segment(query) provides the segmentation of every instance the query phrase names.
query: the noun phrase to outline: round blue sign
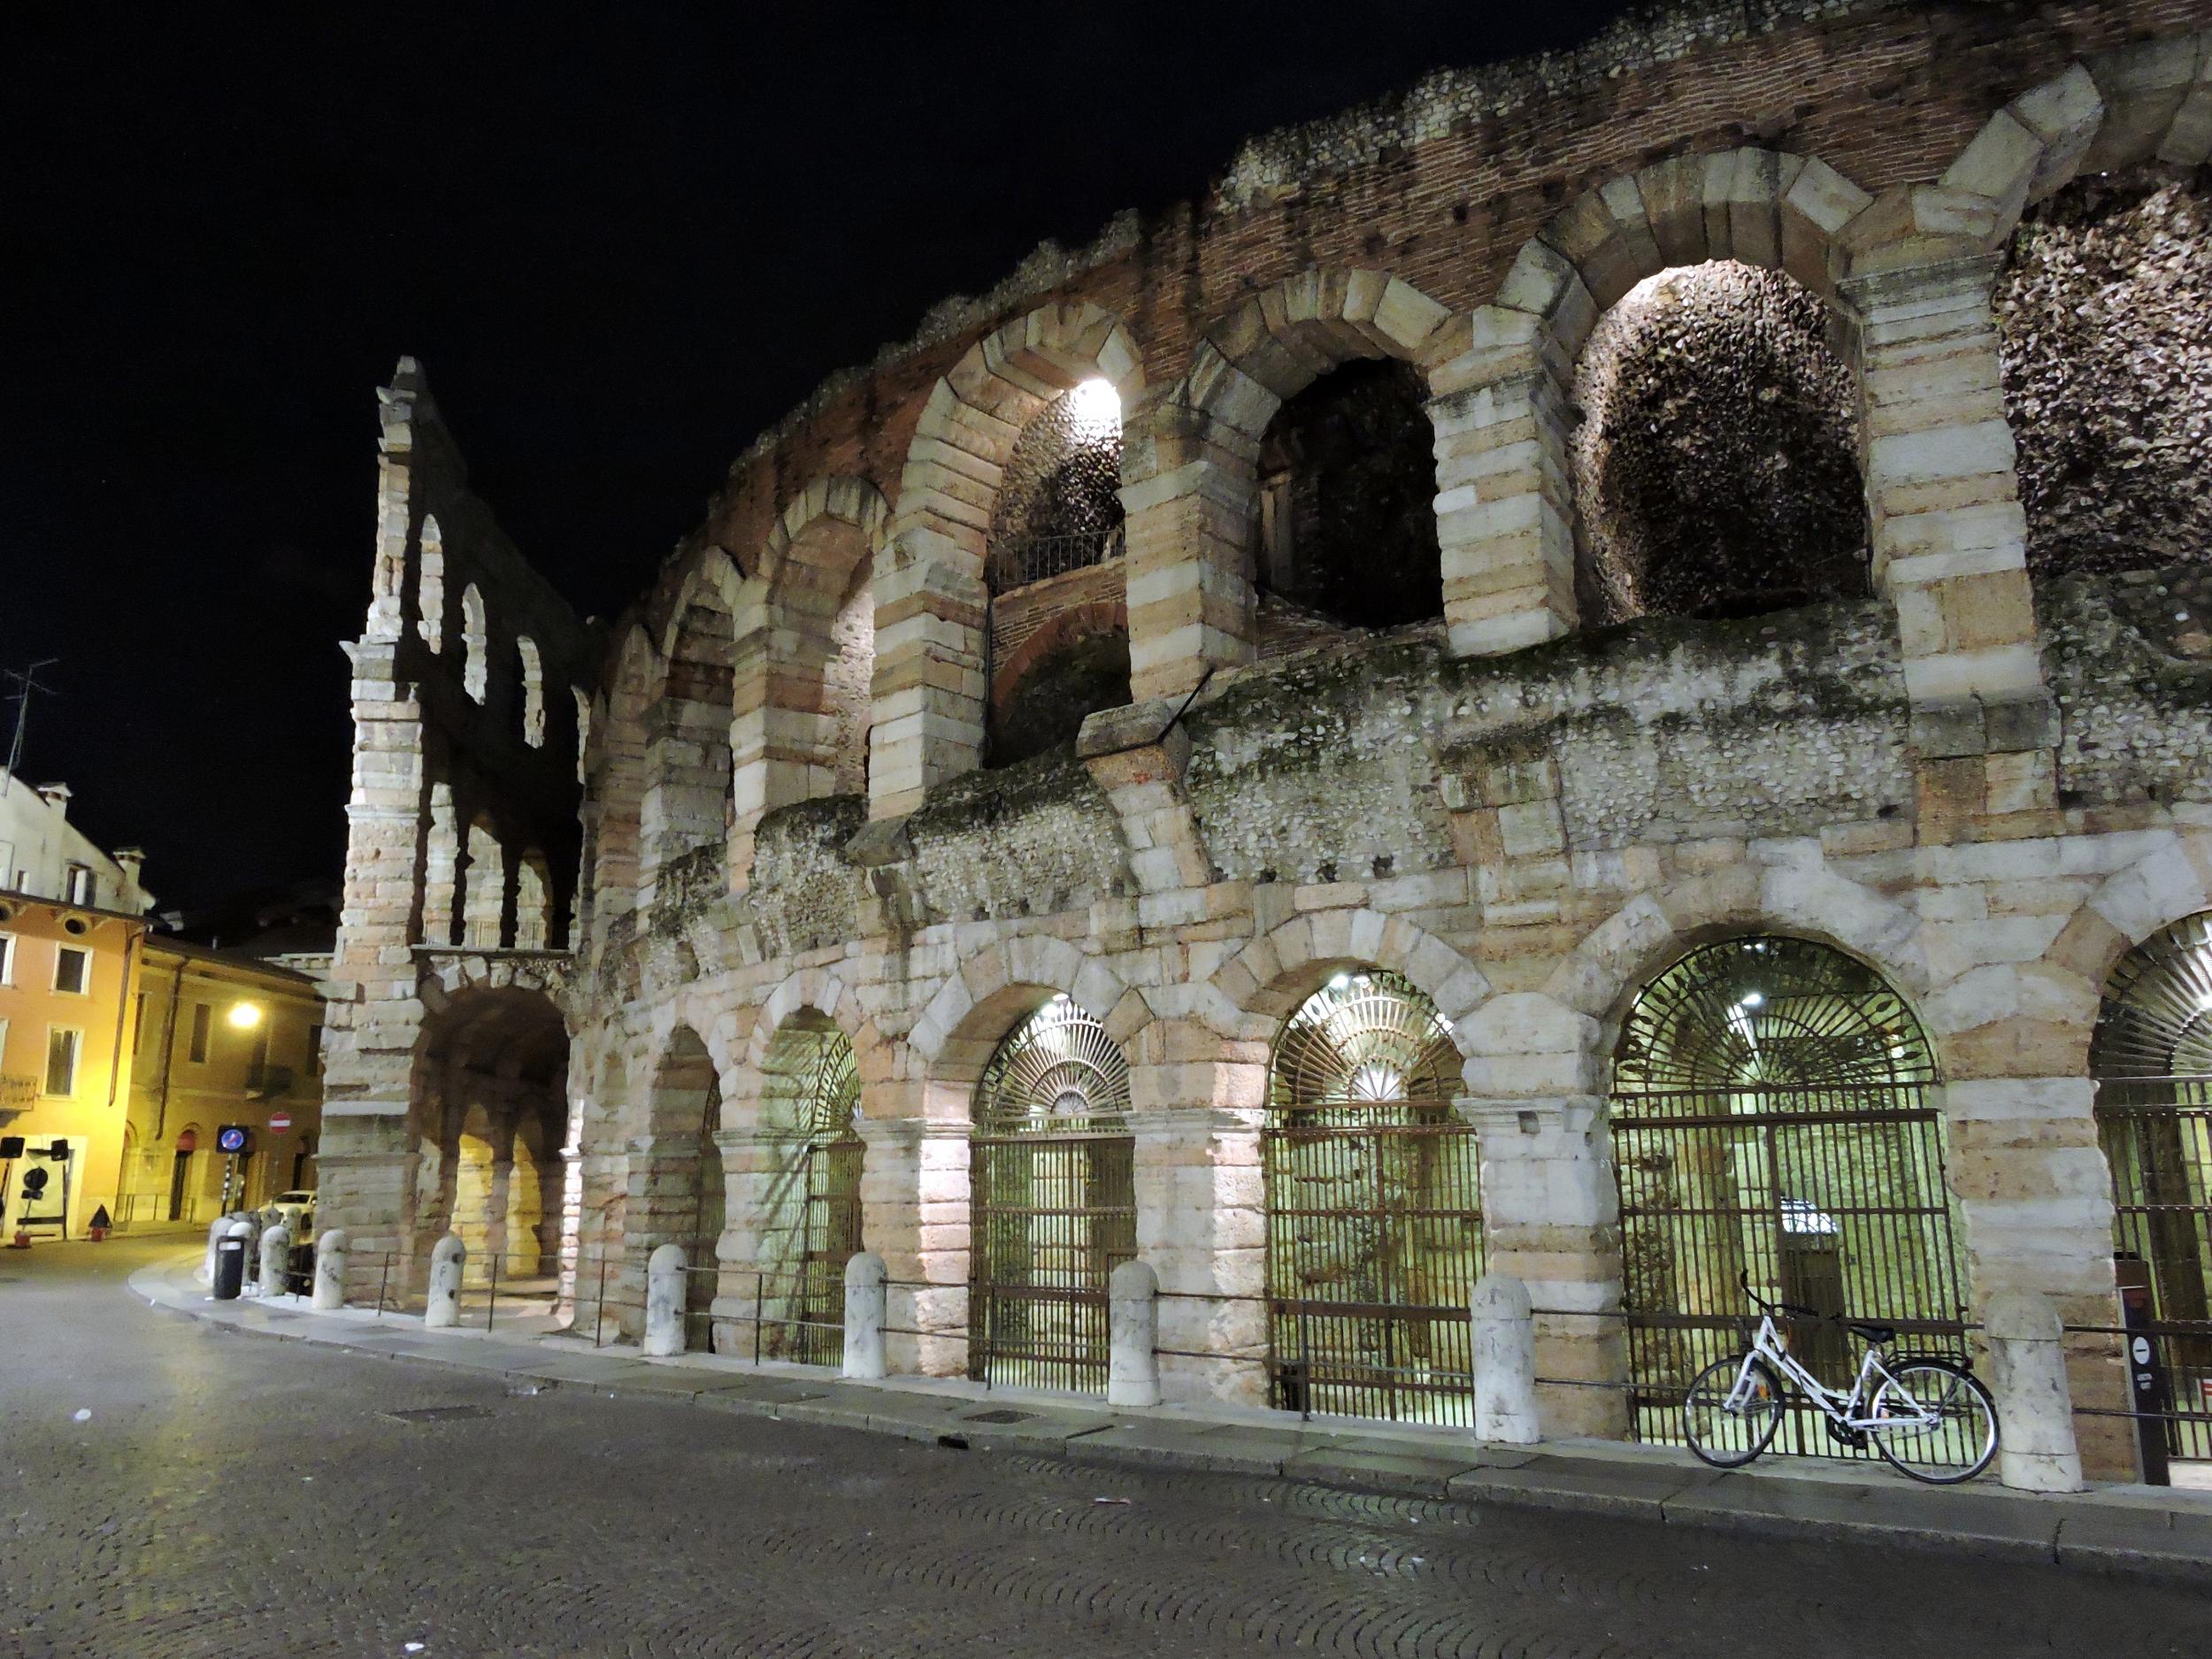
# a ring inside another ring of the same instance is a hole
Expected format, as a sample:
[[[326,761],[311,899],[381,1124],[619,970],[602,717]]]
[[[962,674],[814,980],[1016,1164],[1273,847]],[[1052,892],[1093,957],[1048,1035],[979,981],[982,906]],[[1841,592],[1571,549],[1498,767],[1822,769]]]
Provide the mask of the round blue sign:
[[[226,1126],[219,1129],[218,1146],[221,1152],[233,1154],[243,1151],[247,1143],[249,1131],[240,1126]]]

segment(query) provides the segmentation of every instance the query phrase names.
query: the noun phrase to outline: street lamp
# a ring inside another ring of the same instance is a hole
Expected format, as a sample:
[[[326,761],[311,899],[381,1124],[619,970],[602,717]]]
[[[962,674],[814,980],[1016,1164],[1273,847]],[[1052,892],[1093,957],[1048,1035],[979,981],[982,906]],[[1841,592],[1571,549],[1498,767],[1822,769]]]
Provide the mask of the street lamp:
[[[260,1023],[263,1013],[257,1004],[242,1002],[233,1005],[227,1015],[228,1022],[234,1029],[246,1030],[253,1028]]]

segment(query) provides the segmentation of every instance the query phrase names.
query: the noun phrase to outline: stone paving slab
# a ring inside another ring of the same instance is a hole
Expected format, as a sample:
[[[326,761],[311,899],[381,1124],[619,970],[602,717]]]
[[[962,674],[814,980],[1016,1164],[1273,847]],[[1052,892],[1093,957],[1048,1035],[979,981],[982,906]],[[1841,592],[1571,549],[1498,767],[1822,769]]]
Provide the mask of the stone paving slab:
[[[232,1329],[380,1356],[426,1360],[480,1374],[688,1401],[707,1409],[879,1433],[926,1444],[1046,1454],[1079,1463],[1288,1479],[1353,1492],[1625,1517],[1678,1525],[1893,1544],[1927,1551],[2055,1563],[2099,1574],[2212,1584],[2212,1504],[2200,1494],[2138,1487],[2062,1497],[2038,1497],[1984,1486],[1968,1490],[1929,1489],[1857,1467],[1800,1466],[1723,1472],[1697,1463],[1678,1450],[1608,1442],[1486,1445],[1451,1432],[1256,1420],[1256,1414],[1185,1405],[1119,1413],[1079,1403],[980,1393],[956,1379],[893,1379],[876,1384],[743,1368],[709,1356],[646,1361],[631,1346],[599,1349],[572,1339],[507,1331],[432,1333],[404,1319],[374,1322],[250,1302],[216,1303],[188,1279],[192,1259],[133,1275],[131,1286],[152,1302]]]

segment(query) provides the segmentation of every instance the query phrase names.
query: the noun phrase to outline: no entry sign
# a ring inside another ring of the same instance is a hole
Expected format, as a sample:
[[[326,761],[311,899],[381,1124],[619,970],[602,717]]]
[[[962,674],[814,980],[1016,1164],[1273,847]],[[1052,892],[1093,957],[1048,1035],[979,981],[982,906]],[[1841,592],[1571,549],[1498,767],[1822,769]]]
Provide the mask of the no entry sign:
[[[272,1133],[283,1133],[290,1128],[292,1122],[291,1116],[286,1112],[278,1111],[270,1113],[268,1120],[268,1128]]]

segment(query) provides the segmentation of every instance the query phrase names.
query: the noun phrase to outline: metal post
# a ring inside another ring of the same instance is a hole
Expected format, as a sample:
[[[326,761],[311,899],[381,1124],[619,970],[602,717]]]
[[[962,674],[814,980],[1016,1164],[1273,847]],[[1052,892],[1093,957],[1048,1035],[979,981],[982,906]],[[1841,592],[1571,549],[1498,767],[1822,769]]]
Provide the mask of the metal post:
[[[600,1252],[600,1266],[597,1299],[595,1312],[594,1347],[598,1348],[602,1344],[604,1323],[604,1298],[607,1264],[606,1254],[603,1244]]]
[[[499,1270],[501,1253],[489,1253],[490,1270],[489,1292],[488,1305],[487,1327],[488,1333],[492,1330],[495,1322]]]
[[[756,1304],[754,1320],[754,1360],[757,1365],[762,1357],[762,1321],[764,1300],[764,1274],[756,1270]]]
[[[375,1317],[380,1318],[385,1307],[389,1270],[393,1257],[393,1252],[382,1253],[379,1294]]]

